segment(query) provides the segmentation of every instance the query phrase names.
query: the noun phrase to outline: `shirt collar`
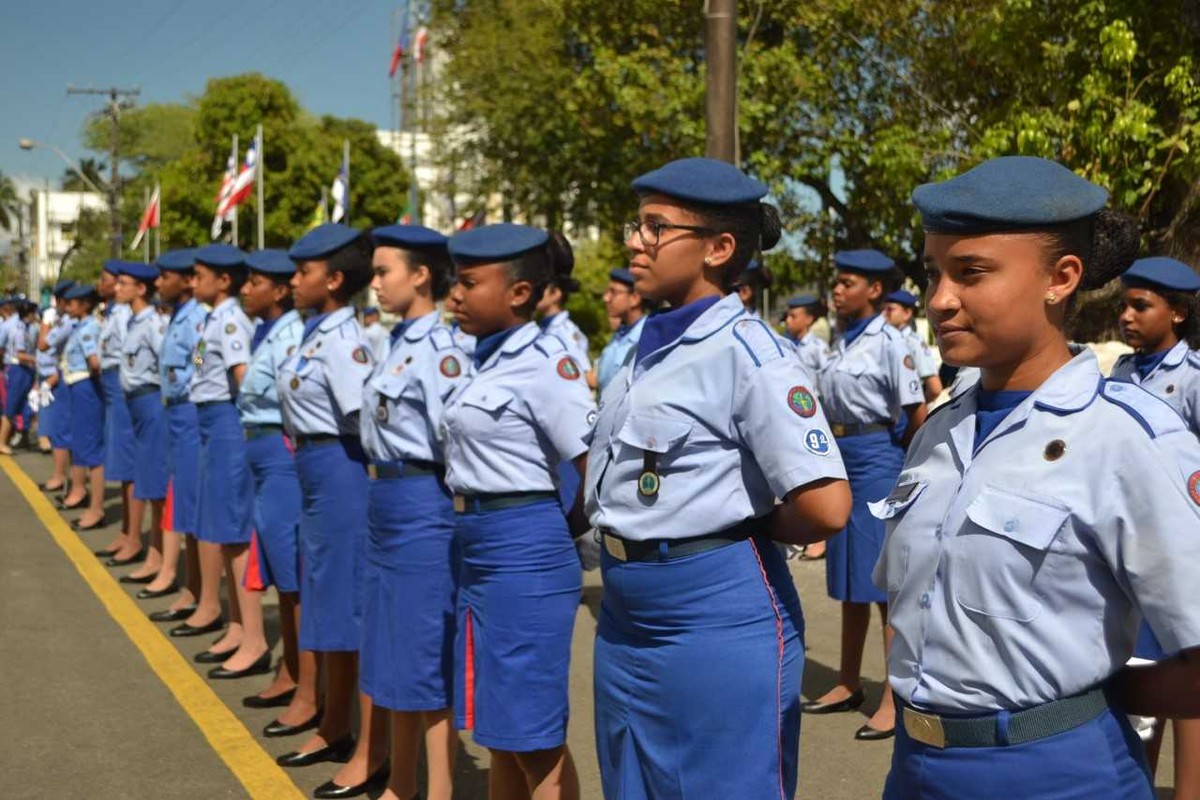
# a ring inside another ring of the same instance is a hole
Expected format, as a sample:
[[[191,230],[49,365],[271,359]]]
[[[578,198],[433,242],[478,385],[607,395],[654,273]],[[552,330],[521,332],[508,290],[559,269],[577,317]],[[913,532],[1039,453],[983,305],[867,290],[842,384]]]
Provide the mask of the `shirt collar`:
[[[231,296],[222,301],[216,306],[214,307],[212,312],[214,316],[218,314],[226,311],[232,306],[237,305],[237,298]]]
[[[266,337],[267,340],[274,341],[278,334],[291,323],[300,319],[299,312],[294,309],[289,309],[275,319]]]
[[[531,321],[505,332],[497,332],[506,334],[505,340],[495,353],[488,354],[487,358],[481,362],[477,360],[476,365],[479,370],[487,369],[496,364],[501,356],[512,356],[531,344],[543,334],[538,322]],[[477,338],[477,348],[480,343],[488,337]]]
[[[409,321],[402,334],[405,340],[409,342],[416,342],[428,336],[438,319],[438,314],[435,310]]]
[[[1159,365],[1160,369],[1173,369],[1179,366],[1186,360],[1190,350],[1187,340],[1181,340],[1169,350]]]
[[[148,305],[136,314],[131,317],[135,321],[141,321],[148,317],[157,313],[156,308],[152,305]]]

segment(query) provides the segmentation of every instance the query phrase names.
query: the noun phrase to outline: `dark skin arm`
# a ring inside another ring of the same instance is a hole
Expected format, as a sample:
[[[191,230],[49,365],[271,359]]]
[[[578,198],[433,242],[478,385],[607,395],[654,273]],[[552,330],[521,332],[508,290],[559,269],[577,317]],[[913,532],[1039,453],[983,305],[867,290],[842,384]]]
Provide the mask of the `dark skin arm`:
[[[904,437],[901,442],[902,446],[907,448],[918,430],[923,425],[928,414],[928,405],[923,403],[904,406],[903,409],[907,419],[907,425]]]
[[[567,520],[570,532],[573,538],[578,538],[589,530],[590,524],[584,512],[584,486],[586,482],[587,462],[587,454],[585,453],[572,460],[580,476],[580,486],[571,509],[567,514]]]
[[[1127,667],[1119,671],[1110,682],[1110,693],[1122,711],[1138,715],[1171,718],[1200,718],[1200,648],[1194,648],[1151,666]]]
[[[784,500],[771,514],[769,520],[769,530],[772,540],[786,544],[805,545],[825,540],[843,529],[850,515],[852,500],[848,482],[840,479],[823,479],[793,489]]]

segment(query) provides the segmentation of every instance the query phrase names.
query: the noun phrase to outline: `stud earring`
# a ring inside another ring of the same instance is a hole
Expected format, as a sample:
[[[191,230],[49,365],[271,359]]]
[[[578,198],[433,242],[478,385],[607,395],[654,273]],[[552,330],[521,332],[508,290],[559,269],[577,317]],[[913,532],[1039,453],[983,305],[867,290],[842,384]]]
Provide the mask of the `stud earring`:
[[[1049,292],[1047,296],[1047,302],[1054,305],[1057,301],[1057,295],[1053,292]]]
[[[703,264],[706,266],[711,266],[712,264],[711,258],[707,257],[703,259]]]

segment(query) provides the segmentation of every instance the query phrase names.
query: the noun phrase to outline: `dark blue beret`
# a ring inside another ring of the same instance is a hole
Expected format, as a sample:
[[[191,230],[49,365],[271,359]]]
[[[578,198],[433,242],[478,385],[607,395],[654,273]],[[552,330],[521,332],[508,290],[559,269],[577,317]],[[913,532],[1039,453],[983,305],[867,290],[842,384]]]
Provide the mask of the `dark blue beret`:
[[[863,273],[876,274],[889,271],[895,267],[895,262],[889,257],[880,251],[872,249],[859,249],[861,250],[837,251],[834,258],[836,267],[842,270]]]
[[[376,314],[376,315],[380,313],[379,308],[375,306],[367,306],[362,309],[362,313],[364,316],[369,315]]]
[[[449,253],[456,266],[505,262],[536,249],[545,247],[549,238],[545,230],[512,223],[499,223],[479,227],[457,233],[450,238],[448,244]]]
[[[357,239],[361,234],[358,230],[345,225],[334,223],[327,223],[314,228],[294,243],[288,252],[288,256],[295,261],[303,261],[320,259],[333,253]]]
[[[916,296],[905,290],[898,290],[891,293],[884,298],[885,302],[894,302],[914,309],[918,304],[918,300]]]
[[[809,294],[803,294],[794,297],[788,300],[787,305],[788,309],[800,308],[810,306],[819,302],[819,300],[815,295]]]
[[[428,248],[445,247],[448,239],[445,235],[424,226],[414,225],[393,224],[376,228],[371,233],[372,237],[377,245],[404,248]]]
[[[197,249],[194,253],[195,262],[217,270],[226,270],[245,269],[246,265],[247,253],[240,249],[231,245],[222,243],[216,243],[203,246]]]
[[[159,269],[153,265],[137,262],[128,261],[122,263],[120,274],[127,275],[139,281],[148,283],[153,281],[159,276]]]
[[[289,257],[286,251],[279,249],[266,249],[249,253],[245,263],[250,271],[275,276],[292,276],[296,270],[295,264]]]
[[[176,272],[190,271],[194,269],[195,253],[195,248],[186,248],[167,251],[159,255],[156,263],[160,270]]]
[[[968,235],[1044,227],[1079,220],[1096,214],[1106,204],[1108,192],[1055,162],[1040,158],[1023,156],[1007,156],[989,160],[947,181],[919,186],[912,194],[912,199],[921,214],[923,228],[929,232]]]
[[[102,266],[102,270],[109,273],[114,276],[120,276],[123,266],[127,262],[117,259],[108,259],[103,262]]]
[[[1193,292],[1200,291],[1200,277],[1193,268],[1184,263],[1172,258],[1159,256],[1136,260],[1121,277],[1124,284],[1146,284],[1172,291]]]
[[[77,284],[66,291],[64,295],[64,299],[78,299],[92,297],[96,296],[96,290],[93,286],[86,284]]]
[[[626,268],[616,268],[610,271],[609,276],[610,280],[616,282],[632,287],[635,283],[634,277],[631,271]]]
[[[62,296],[63,293],[75,285],[75,281],[68,279],[64,279],[55,283],[52,290],[52,294],[57,297]]]
[[[714,159],[697,157],[676,160],[633,180],[632,188],[639,194],[658,193],[683,200],[712,205],[742,204],[758,201],[768,193],[767,187],[759,181],[749,177],[734,165]]]

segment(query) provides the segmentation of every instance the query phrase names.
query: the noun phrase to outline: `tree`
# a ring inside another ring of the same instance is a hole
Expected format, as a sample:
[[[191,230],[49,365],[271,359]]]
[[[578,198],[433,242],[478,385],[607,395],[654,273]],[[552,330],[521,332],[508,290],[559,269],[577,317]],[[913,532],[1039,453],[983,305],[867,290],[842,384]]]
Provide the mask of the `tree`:
[[[104,176],[107,165],[103,162],[91,157],[80,159],[77,168],[65,168],[60,181],[62,190],[69,192],[94,192],[93,188],[80,177],[80,173],[102,190],[108,182]]]
[[[6,175],[0,172],[0,227],[11,232],[15,222],[21,214],[21,204],[14,182]]]

